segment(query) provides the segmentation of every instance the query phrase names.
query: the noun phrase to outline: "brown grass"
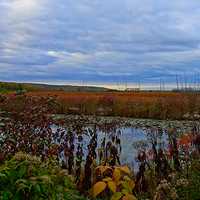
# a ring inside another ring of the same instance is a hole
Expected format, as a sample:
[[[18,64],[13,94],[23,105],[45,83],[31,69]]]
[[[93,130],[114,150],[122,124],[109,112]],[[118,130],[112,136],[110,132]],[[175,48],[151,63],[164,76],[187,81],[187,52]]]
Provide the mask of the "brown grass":
[[[188,93],[162,92],[102,92],[98,93],[86,92],[77,92],[47,91],[43,91],[41,92],[31,92],[27,93],[28,96],[32,96],[57,97],[59,104],[57,110],[58,113],[75,114],[90,114],[120,116],[143,118],[173,119],[182,119],[184,114],[189,113],[194,114],[192,113],[200,112],[200,94]]]

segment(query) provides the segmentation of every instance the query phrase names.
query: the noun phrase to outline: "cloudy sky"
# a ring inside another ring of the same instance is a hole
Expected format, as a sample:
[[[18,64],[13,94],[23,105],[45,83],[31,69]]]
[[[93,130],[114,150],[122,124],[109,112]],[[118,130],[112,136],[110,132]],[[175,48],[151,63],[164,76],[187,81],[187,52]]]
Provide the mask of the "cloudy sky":
[[[126,82],[131,83],[140,81],[144,83],[158,83],[161,79],[166,82],[171,83],[175,82],[175,74],[181,75],[180,79],[186,76],[188,81],[195,79],[200,72],[200,1],[196,0],[175,0],[171,1],[155,0],[0,0],[0,80],[9,81],[39,82],[54,83],[75,83],[86,82],[115,84],[118,82]]]

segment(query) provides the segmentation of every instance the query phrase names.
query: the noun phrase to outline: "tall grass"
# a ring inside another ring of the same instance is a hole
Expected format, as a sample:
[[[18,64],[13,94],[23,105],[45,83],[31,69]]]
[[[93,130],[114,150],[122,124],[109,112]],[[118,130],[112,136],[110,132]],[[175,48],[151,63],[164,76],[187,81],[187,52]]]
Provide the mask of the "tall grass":
[[[118,116],[140,118],[172,119],[183,119],[185,114],[189,114],[191,118],[195,113],[198,114],[200,113],[200,95],[193,93],[186,93],[164,92],[106,92],[102,93],[74,92],[69,93],[63,92],[31,92],[26,95],[33,96],[49,96],[57,98],[59,104],[57,107],[57,113],[66,114],[74,114],[103,115]]]

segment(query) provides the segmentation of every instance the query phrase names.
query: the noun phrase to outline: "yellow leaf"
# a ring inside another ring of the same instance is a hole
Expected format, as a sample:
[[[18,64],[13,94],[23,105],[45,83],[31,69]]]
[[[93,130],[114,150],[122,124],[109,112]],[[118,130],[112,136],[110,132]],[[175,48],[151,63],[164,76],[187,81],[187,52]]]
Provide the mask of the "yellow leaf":
[[[127,167],[129,166],[122,166],[118,168],[123,172],[127,174],[131,174],[131,172],[129,168]]]
[[[125,176],[122,178],[126,181],[130,181],[132,179],[130,177],[126,176]]]
[[[96,160],[94,158],[92,163],[94,167],[95,166],[98,164],[96,164]]]
[[[123,195],[121,192],[117,192],[113,194],[111,198],[111,200],[120,200]]]
[[[125,181],[120,180],[122,181],[119,181],[116,183],[118,187],[119,186],[122,185],[124,182]]]
[[[130,180],[131,181],[125,181],[120,185],[124,186],[122,187],[128,191],[128,193],[132,193],[133,188],[134,190],[135,185],[134,181]]]
[[[125,188],[120,191],[125,195],[129,194],[129,190],[128,190]]]
[[[112,178],[108,177],[107,177],[102,180],[105,182],[113,181],[112,180]]]
[[[114,193],[116,192],[117,188],[116,184],[114,183],[116,182],[110,181],[109,180],[108,185],[109,189]]]
[[[132,180],[131,179],[128,183],[130,189],[133,190],[135,187],[135,182]]]
[[[99,166],[95,169],[98,170],[99,169],[102,175],[106,170],[110,169],[111,171],[112,169],[112,168],[108,166]]]
[[[101,182],[97,182],[93,187],[93,197],[95,197],[105,190],[105,189],[107,185],[105,182],[99,181]]]
[[[128,194],[126,194],[123,198],[122,200],[137,200],[137,199],[134,195]]]
[[[121,173],[119,169],[115,168],[113,174],[113,178],[117,183],[119,181],[121,177]]]

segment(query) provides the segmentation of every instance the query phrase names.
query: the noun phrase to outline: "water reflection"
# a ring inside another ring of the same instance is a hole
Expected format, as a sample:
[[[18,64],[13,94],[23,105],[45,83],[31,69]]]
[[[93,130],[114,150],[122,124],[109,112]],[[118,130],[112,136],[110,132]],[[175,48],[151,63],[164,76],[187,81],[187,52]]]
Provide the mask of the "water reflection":
[[[121,127],[113,128],[109,130],[102,128],[96,128],[97,136],[97,146],[96,151],[97,155],[97,159],[98,165],[100,162],[100,152],[104,147],[103,151],[106,151],[106,146],[110,141],[115,146],[117,150],[117,154],[119,155],[120,163],[129,165],[132,168],[138,169],[138,163],[137,157],[139,151],[149,151],[152,147],[152,141],[156,141],[157,145],[156,148],[163,148],[163,149],[168,147],[168,135],[166,130],[149,128],[146,129],[137,127],[125,127]],[[77,152],[79,147],[81,146],[83,151],[83,158],[85,161],[88,154],[88,146],[91,140],[90,131],[94,129],[95,125],[91,125],[84,128],[83,134],[81,134],[81,141],[80,139],[80,135],[78,135],[76,130],[74,130],[74,143],[75,147],[74,152]],[[53,142],[57,144],[63,143],[66,138],[56,134],[56,132],[66,134],[72,130],[69,126],[61,127],[54,125],[51,127],[53,131],[55,136]],[[65,161],[64,150],[60,154],[61,160]],[[116,141],[118,138],[118,142]]]

